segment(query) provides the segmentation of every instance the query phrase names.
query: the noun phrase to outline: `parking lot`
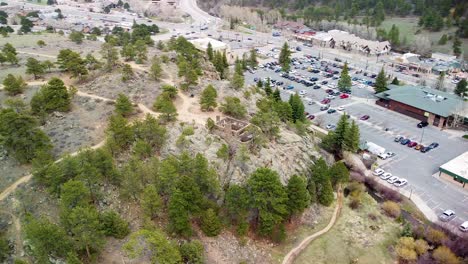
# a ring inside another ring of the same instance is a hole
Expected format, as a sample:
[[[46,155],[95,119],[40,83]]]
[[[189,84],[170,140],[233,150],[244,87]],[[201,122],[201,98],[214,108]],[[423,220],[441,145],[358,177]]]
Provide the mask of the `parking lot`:
[[[361,141],[369,141],[383,147],[388,151],[396,153],[394,157],[384,160],[378,159],[380,167],[396,176],[408,179],[408,184],[401,187],[421,197],[438,216],[443,210],[450,209],[456,211],[457,217],[450,223],[457,224],[468,220],[468,194],[463,190],[458,189],[432,176],[438,172],[438,167],[446,162],[468,150],[468,143],[462,139],[454,136],[433,126],[422,128],[415,126],[421,121],[383,108],[375,104],[373,88],[368,86],[355,83],[351,89],[351,98],[342,99],[338,96],[330,101],[330,108],[344,107],[344,111],[339,111],[330,114],[320,110],[322,100],[327,96],[326,90],[331,88],[337,81],[323,76],[323,72],[313,73],[307,71],[307,67],[320,68],[320,63],[303,63],[296,68],[292,66],[296,76],[303,79],[318,78],[315,84],[320,85],[320,89],[315,89],[311,86],[307,87],[303,84],[281,77],[280,73],[270,69],[260,68],[252,73],[246,72],[246,84],[254,84],[254,77],[262,80],[268,78],[284,82],[280,87],[283,100],[287,100],[291,94],[303,92],[307,93],[303,97],[306,112],[314,115],[313,123],[323,128],[330,124],[334,125],[338,122],[340,115],[344,112],[357,122],[360,128]],[[440,143],[438,147],[426,153],[421,152],[395,142],[394,138],[400,135],[425,146],[435,142]],[[364,81],[373,79],[356,74],[357,68],[350,71],[350,77],[357,77]],[[369,119],[364,121],[359,119],[364,115],[369,115]],[[282,89],[292,85],[293,89]],[[323,86],[322,81],[329,82]],[[334,64],[332,60],[327,64]],[[329,67],[330,68],[340,70],[339,68]]]

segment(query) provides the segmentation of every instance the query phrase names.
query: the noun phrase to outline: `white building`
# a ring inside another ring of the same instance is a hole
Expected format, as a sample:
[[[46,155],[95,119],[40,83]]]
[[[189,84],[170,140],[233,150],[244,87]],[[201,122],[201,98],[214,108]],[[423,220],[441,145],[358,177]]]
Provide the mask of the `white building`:
[[[189,40],[197,49],[202,51],[206,51],[209,43],[211,44],[213,51],[217,51],[229,53],[230,49],[229,45],[225,43],[212,38],[201,38],[197,39]]]

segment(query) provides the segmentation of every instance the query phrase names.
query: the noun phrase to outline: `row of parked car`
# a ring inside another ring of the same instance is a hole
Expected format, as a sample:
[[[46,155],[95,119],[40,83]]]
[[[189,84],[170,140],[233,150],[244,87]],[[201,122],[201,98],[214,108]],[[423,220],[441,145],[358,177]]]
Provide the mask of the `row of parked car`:
[[[410,148],[414,148],[414,149],[423,153],[425,153],[429,151],[438,147],[440,145],[436,142],[434,142],[427,146],[424,146],[415,141],[410,140],[409,138],[405,138],[402,136],[398,136],[394,138],[394,140],[396,143],[400,143],[401,145],[405,145]]]
[[[448,209],[449,210],[445,210],[442,214],[439,215],[439,219],[444,222],[448,222],[452,220],[456,217],[456,213],[452,210]],[[459,230],[463,232],[468,232],[468,221],[465,221],[459,226]]]
[[[393,186],[401,187],[407,184],[408,182],[406,179],[397,177],[398,176],[394,176],[389,172],[384,172],[386,171],[380,168],[376,168],[378,169],[374,170],[373,175],[380,177],[382,180],[386,180],[389,183],[395,185]]]

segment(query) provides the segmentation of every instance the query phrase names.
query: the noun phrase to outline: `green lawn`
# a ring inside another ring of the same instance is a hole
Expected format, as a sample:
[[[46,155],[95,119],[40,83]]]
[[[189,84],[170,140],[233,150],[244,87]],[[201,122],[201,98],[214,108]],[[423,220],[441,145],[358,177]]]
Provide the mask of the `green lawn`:
[[[380,27],[385,29],[388,33],[394,23],[399,29],[400,35],[400,42],[406,37],[408,45],[412,44],[415,38],[417,31],[421,29],[418,25],[419,18],[415,17],[407,17],[403,18],[399,17],[389,18],[384,21]],[[439,40],[443,34],[447,34],[448,36],[453,35],[457,29],[455,26],[450,28],[445,28],[439,32],[433,32],[425,30],[421,30],[419,34],[423,34],[428,37],[432,44],[432,50],[435,52],[439,52],[451,54],[452,52],[452,41],[448,41],[446,45],[438,45]],[[468,39],[461,39],[463,44],[462,43],[462,48],[465,52],[465,56],[468,56]]]
[[[388,247],[397,240],[400,228],[398,224],[392,219],[385,216],[381,213],[377,202],[368,195],[364,193],[362,207],[357,210],[351,210],[348,205],[348,201],[346,198],[340,217],[334,227],[325,235],[312,242],[306,250],[296,259],[295,263],[300,264],[312,263],[316,264],[325,263],[343,264],[356,263],[371,263],[376,264],[380,263],[385,264],[395,263],[395,259],[390,255]],[[376,219],[372,220],[368,215],[374,215]]]

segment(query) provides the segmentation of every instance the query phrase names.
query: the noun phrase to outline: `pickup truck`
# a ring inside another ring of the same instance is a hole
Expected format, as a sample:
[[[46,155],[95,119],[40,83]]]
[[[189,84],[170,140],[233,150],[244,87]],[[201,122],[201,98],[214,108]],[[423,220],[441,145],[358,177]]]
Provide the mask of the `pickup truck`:
[[[383,160],[384,160],[391,157],[395,156],[396,154],[392,152],[384,152],[386,153],[382,153],[377,156],[382,159]]]

